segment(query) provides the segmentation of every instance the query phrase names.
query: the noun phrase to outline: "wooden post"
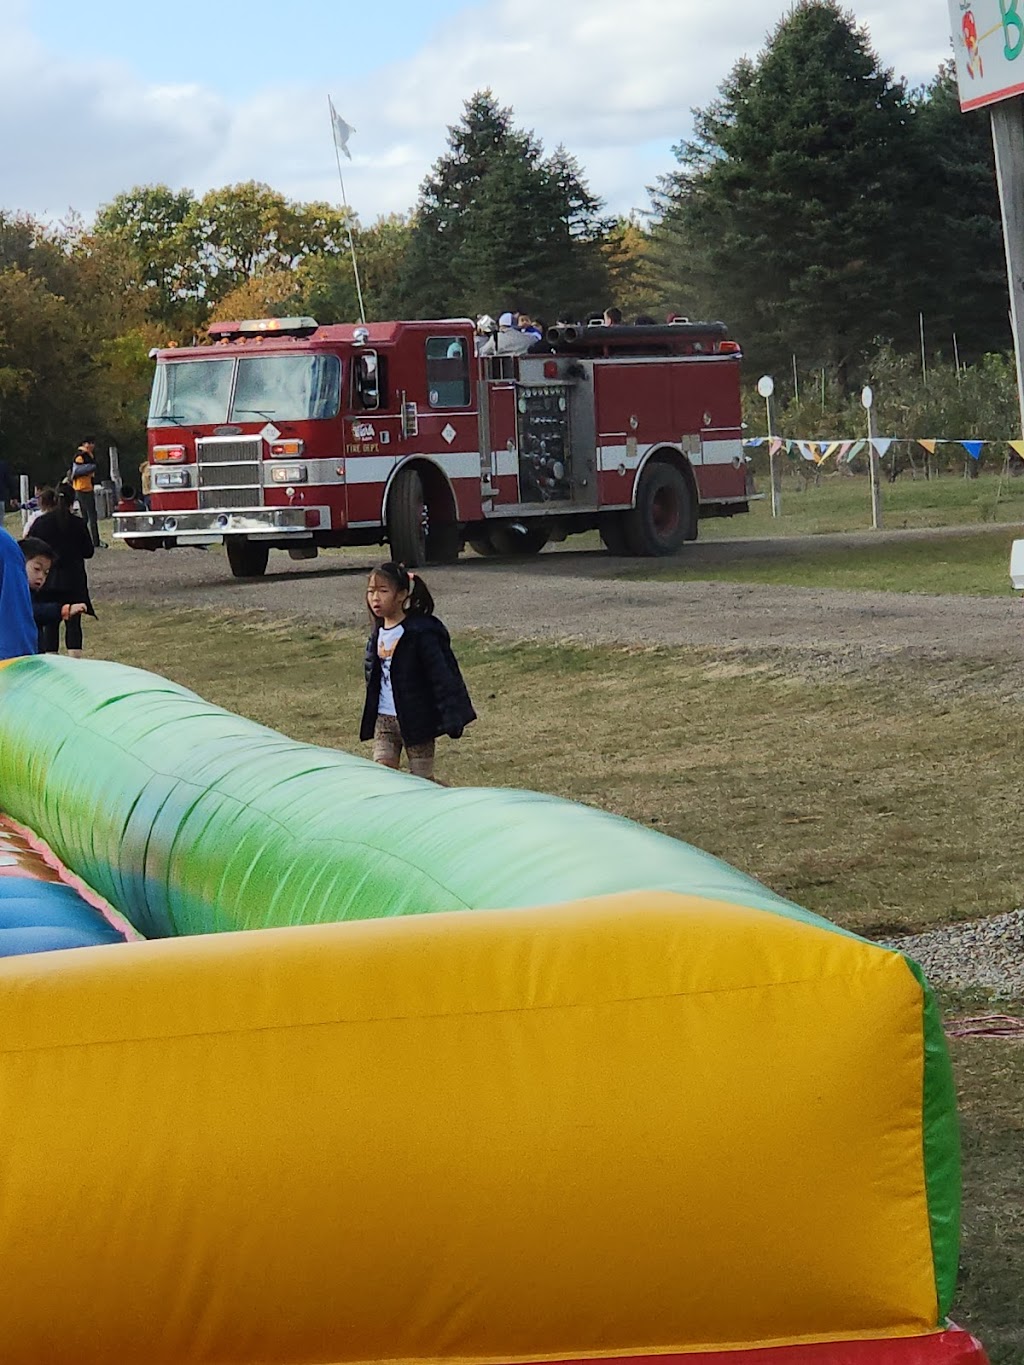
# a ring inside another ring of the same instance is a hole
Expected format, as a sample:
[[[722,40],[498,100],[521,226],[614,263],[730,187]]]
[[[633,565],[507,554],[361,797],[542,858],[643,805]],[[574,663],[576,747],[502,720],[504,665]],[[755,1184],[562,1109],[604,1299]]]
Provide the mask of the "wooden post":
[[[1000,201],[1002,214],[1010,299],[1010,314],[1016,359],[1018,394],[1021,419],[1021,431],[1024,436],[1024,309],[1024,98],[1012,97],[991,106],[991,121]]]

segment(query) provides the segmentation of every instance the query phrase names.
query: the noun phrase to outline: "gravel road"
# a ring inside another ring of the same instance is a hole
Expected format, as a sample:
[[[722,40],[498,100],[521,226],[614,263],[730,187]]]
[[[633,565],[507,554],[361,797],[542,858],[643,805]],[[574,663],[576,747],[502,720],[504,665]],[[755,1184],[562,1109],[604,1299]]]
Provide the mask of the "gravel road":
[[[693,570],[693,581],[663,582],[637,579],[637,560],[618,560],[601,553],[559,548],[526,561],[493,561],[466,555],[458,565],[424,571],[445,620],[454,633],[475,628],[504,639],[563,640],[612,644],[658,644],[793,651],[808,657],[858,663],[898,657],[939,661],[971,658],[1009,666],[1013,674],[1024,662],[1024,600],[806,589],[699,581],[700,568],[751,555],[799,554],[809,548],[878,542],[879,536],[852,535],[709,542],[687,546],[674,563]],[[222,551],[131,552],[119,549],[99,552],[89,568],[95,600],[261,613],[343,627],[361,627],[365,620],[362,591],[365,573],[380,554],[372,548],[297,562],[273,551],[268,575],[259,581],[232,580]],[[883,532],[886,539],[964,532]]]

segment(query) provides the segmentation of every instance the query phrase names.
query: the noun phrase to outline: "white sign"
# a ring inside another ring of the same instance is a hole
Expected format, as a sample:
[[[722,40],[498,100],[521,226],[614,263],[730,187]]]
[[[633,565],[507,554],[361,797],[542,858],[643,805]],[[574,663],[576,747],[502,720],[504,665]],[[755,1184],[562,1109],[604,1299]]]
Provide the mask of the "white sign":
[[[1024,93],[1024,0],[949,0],[949,6],[961,106],[964,111],[992,104]]]
[[[870,410],[873,404],[874,397],[872,388],[869,386],[864,386],[861,395],[861,403],[865,410]]]
[[[757,386],[757,390],[760,396],[766,399],[771,397],[774,392],[774,381],[771,376],[765,375],[758,380]]]

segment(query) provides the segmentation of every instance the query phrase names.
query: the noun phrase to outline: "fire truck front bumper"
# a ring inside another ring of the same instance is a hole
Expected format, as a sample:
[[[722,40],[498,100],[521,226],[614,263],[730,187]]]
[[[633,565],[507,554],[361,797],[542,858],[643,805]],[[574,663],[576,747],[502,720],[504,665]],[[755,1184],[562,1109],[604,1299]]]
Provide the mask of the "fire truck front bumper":
[[[271,507],[193,511],[186,510],[120,513],[114,515],[114,538],[120,540],[149,540],[163,543],[190,544],[215,542],[225,536],[240,535],[252,539],[277,540],[310,539],[315,530],[331,527],[328,507],[298,507]]]

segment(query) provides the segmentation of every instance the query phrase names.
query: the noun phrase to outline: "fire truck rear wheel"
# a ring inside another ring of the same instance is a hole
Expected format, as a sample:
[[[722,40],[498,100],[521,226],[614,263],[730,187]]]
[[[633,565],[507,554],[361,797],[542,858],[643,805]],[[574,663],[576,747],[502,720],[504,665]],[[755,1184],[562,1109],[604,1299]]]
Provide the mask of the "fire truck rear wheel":
[[[269,545],[233,538],[227,538],[226,543],[226,552],[232,575],[237,578],[253,578],[263,576],[266,571],[269,555]]]
[[[426,504],[422,479],[415,469],[404,469],[397,475],[388,500],[388,539],[393,560],[410,568],[420,566],[426,561],[428,528]]]
[[[675,553],[692,534],[693,509],[690,491],[684,476],[676,466],[656,460],[646,466],[640,478],[635,507],[624,515],[623,523],[627,545],[634,555],[663,556]]]

